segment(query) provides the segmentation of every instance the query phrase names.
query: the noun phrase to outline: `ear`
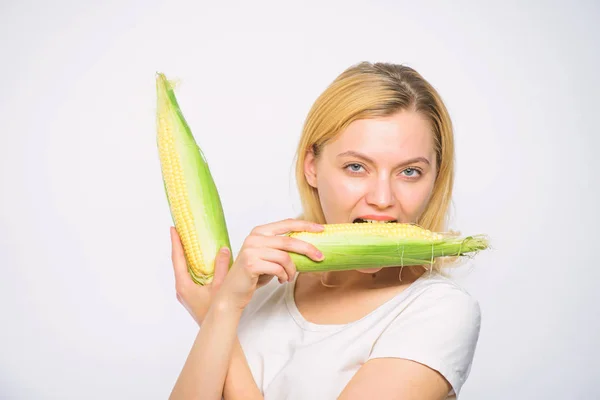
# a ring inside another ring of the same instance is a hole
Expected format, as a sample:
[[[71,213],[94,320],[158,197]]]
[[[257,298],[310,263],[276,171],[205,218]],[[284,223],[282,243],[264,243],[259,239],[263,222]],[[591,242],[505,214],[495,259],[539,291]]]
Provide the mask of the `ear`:
[[[304,174],[306,179],[310,186],[316,189],[317,185],[316,162],[316,158],[313,152],[310,149],[306,154],[304,162]]]

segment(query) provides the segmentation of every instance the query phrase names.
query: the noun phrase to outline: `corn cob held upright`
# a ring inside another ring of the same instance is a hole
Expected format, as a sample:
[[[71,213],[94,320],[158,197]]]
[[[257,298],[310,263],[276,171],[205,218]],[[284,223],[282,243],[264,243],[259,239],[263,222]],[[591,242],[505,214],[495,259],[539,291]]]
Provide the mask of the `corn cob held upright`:
[[[163,182],[172,218],[182,242],[190,275],[197,284],[204,285],[212,281],[214,270],[214,260],[220,247],[225,246],[231,249],[229,237],[221,201],[207,162],[192,133],[181,111],[173,91],[173,86],[161,72],[156,75],[157,105],[157,142]]]

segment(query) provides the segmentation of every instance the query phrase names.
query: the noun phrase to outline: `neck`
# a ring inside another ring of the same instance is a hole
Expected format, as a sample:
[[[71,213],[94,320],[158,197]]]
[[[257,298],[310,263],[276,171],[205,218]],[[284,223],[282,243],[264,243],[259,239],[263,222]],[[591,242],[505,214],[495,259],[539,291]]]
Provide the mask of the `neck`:
[[[331,287],[326,288],[343,291],[345,290],[368,289],[373,289],[412,283],[422,275],[424,270],[410,266],[404,267],[389,267],[383,268],[375,273],[367,273],[354,270],[346,271],[334,271],[324,272],[322,278],[322,282]]]

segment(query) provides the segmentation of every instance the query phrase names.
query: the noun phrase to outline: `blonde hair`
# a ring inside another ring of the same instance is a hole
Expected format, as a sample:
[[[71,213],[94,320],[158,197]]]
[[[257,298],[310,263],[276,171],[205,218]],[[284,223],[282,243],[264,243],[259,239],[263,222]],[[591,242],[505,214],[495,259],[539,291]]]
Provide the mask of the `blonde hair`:
[[[307,183],[304,171],[304,164],[307,152],[311,151],[318,157],[323,146],[334,139],[354,120],[388,116],[400,111],[416,111],[425,116],[431,125],[437,164],[436,178],[432,194],[425,209],[416,222],[424,228],[439,232],[447,230],[448,215],[452,194],[454,178],[454,145],[452,124],[447,110],[438,92],[415,70],[407,66],[388,63],[376,63],[362,62],[348,68],[337,77],[317,99],[308,113],[297,149],[295,173],[303,212],[298,218],[320,223],[326,223],[317,190]],[[441,263],[436,261],[431,268],[441,272]]]

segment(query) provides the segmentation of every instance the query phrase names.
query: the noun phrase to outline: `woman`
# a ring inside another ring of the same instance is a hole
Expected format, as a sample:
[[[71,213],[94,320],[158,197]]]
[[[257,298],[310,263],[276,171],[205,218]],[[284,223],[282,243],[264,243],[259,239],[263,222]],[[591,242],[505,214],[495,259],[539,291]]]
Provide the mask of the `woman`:
[[[298,147],[296,173],[304,213],[299,217],[256,227],[245,240],[231,269],[227,271],[230,254],[223,252],[216,257],[214,282],[205,288],[195,285],[187,273],[182,247],[175,230],[171,227],[172,253],[178,298],[202,327],[170,397],[174,399],[261,399],[443,399],[456,397],[468,376],[479,334],[480,312],[478,302],[445,275],[439,262],[432,267],[392,267],[335,272],[298,274],[286,252],[300,253],[319,261],[323,256],[309,243],[279,235],[293,230],[320,231],[322,223],[380,223],[391,220],[416,223],[434,231],[446,230],[446,217],[452,192],[454,165],[453,133],[448,113],[436,90],[410,67],[382,63],[372,64],[364,62],[345,70],[316,101],[308,115]]]

